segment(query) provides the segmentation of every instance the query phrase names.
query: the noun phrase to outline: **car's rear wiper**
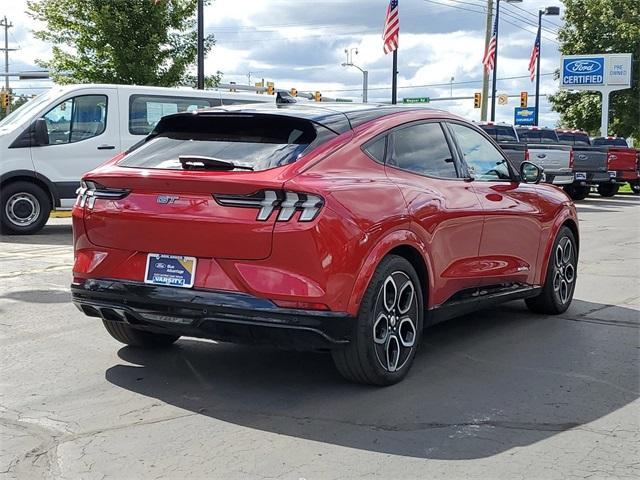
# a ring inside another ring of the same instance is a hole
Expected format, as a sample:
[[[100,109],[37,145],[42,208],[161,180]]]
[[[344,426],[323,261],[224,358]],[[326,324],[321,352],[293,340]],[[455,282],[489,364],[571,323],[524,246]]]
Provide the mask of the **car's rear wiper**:
[[[237,165],[228,161],[206,156],[192,155],[182,155],[178,157],[183,169],[190,169],[199,168],[221,170],[230,170],[239,169],[252,171],[255,169],[250,166]]]

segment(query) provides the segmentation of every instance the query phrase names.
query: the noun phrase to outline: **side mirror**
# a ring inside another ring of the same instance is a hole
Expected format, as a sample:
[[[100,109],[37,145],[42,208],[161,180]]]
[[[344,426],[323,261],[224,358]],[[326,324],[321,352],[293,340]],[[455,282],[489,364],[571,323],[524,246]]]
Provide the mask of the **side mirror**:
[[[39,118],[34,121],[33,127],[33,146],[40,146],[49,145],[49,136],[46,121],[44,118]]]
[[[520,178],[523,183],[530,183],[535,184],[539,183],[542,179],[543,175],[543,168],[533,163],[528,161],[524,161],[520,166]]]

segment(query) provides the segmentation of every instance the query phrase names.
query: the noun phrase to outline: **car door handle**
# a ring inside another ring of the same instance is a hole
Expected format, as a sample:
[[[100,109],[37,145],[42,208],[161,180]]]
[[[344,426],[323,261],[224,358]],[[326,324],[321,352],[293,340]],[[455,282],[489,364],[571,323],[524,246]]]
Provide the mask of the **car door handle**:
[[[115,145],[102,144],[97,147],[98,150],[108,150],[115,149]]]

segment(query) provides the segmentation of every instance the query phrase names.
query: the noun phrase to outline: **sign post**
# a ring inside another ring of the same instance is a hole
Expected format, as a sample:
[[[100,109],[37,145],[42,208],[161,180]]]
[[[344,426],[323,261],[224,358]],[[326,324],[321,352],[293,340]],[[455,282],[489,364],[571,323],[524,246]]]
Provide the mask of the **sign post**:
[[[561,77],[560,88],[572,90],[582,90],[597,91],[601,93],[602,97],[601,128],[601,136],[607,137],[608,133],[609,96],[611,92],[631,88],[631,75],[632,53],[626,53],[615,54],[569,55],[561,56]]]

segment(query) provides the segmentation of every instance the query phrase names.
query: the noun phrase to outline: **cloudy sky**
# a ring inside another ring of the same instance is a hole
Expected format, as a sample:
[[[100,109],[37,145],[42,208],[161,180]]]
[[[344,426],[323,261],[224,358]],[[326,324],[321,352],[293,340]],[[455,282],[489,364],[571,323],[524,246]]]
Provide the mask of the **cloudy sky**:
[[[346,49],[357,48],[359,53],[353,57],[354,63],[369,71],[369,101],[390,101],[391,55],[383,55],[381,35],[388,0],[215,0],[205,11],[205,30],[216,35],[217,43],[205,60],[206,73],[223,72],[223,81],[246,84],[250,75],[252,83],[262,78],[275,82],[277,88],[295,87],[299,90],[320,90],[325,96],[361,99],[362,75],[357,69],[342,67]],[[454,96],[471,96],[481,90],[482,64],[486,18],[486,0],[400,0],[399,98],[427,96],[434,99],[450,97],[451,87]],[[529,91],[532,106],[535,86],[528,78],[527,66],[535,35],[538,9],[553,5],[562,6],[559,0],[525,0],[513,5],[502,0],[498,65],[498,93],[518,94],[524,90]],[[35,58],[47,59],[50,46],[34,39],[31,33],[32,21],[26,14],[26,0],[2,1],[4,8],[11,4],[11,11],[0,7],[0,16],[6,15],[15,26],[10,31],[10,46],[20,50],[11,53],[10,66],[11,71],[36,69]],[[557,83],[550,74],[560,65],[556,32],[562,21],[562,16],[543,18],[541,95],[557,91]],[[452,111],[470,119],[479,119],[479,109],[474,109],[472,99],[453,101],[433,101],[432,106]],[[496,106],[497,121],[513,122],[513,106],[519,106],[519,98],[510,98],[508,106]],[[542,97],[540,123],[554,126],[558,117]],[[11,84],[15,89],[47,85],[15,81]]]

